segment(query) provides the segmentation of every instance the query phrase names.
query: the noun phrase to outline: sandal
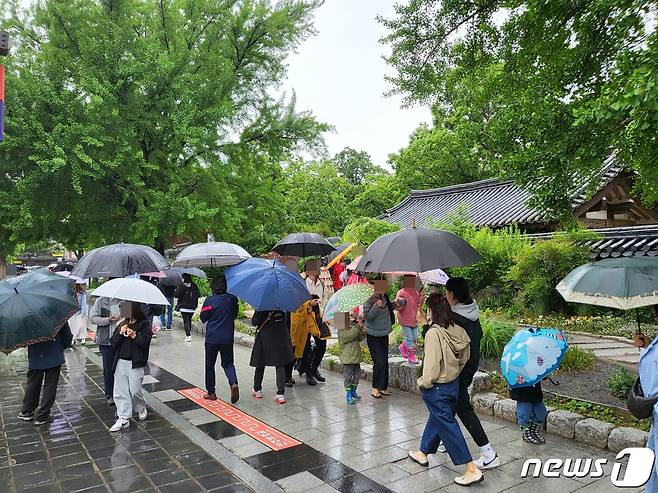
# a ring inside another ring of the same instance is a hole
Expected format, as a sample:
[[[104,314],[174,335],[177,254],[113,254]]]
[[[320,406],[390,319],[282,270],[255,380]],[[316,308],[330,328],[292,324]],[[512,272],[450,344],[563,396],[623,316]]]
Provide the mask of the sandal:
[[[478,474],[470,474],[468,480],[466,474],[462,476],[455,478],[454,482],[459,485],[468,487],[469,486],[480,483],[484,481],[484,474],[478,468]]]
[[[380,390],[381,395],[386,396],[390,396],[392,395],[390,391],[388,390]]]
[[[417,458],[415,454],[421,453],[417,451],[416,452],[410,451],[408,453],[408,457],[414,462],[423,467],[428,467],[429,463],[426,459],[424,462]]]
[[[371,395],[373,398],[380,399],[382,398],[382,394],[378,389],[374,389],[371,391]]]

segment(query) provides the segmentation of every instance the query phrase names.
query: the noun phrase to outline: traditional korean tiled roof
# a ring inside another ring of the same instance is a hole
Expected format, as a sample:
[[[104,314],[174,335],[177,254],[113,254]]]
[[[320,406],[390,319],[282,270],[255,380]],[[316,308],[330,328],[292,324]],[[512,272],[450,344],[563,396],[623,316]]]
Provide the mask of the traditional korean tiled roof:
[[[627,257],[632,256],[658,256],[658,224],[654,225],[632,226],[610,228],[592,229],[601,239],[586,241],[583,245],[587,247],[591,250],[590,257],[596,260],[613,257],[612,258],[623,256]],[[532,234],[527,236],[534,239],[546,239],[551,237],[554,233],[541,233],[539,234]]]
[[[501,227],[515,223],[521,225],[542,224],[550,221],[546,214],[527,205],[532,193],[513,182],[494,179],[480,181],[430,190],[413,190],[407,198],[396,206],[388,210],[381,218],[392,223],[398,223],[405,227],[409,227],[415,219],[417,225],[428,225],[445,219],[456,212],[460,205],[464,205],[470,221],[477,226]],[[576,208],[583,204],[588,198],[592,183],[599,182],[598,189],[602,188],[621,173],[622,167],[612,155],[605,161],[600,172],[588,177],[578,177],[573,179],[572,208]]]

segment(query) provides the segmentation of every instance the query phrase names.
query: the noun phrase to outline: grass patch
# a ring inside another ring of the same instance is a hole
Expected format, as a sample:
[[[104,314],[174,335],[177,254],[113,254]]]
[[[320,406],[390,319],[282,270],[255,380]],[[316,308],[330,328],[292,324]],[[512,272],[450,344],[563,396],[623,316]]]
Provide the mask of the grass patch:
[[[579,400],[560,397],[546,397],[546,405],[554,407],[557,409],[569,411],[577,413],[588,418],[594,418],[614,424],[616,426],[622,426],[636,428],[645,431],[649,431],[651,424],[649,420],[639,420],[633,417],[615,409]]]
[[[505,346],[516,332],[516,327],[512,324],[493,319],[481,318],[482,332],[482,338],[480,344],[480,349],[481,357],[489,359],[500,358]]]
[[[559,370],[567,372],[576,371],[586,371],[594,369],[596,362],[596,358],[592,350],[588,349],[583,349],[576,346],[570,346],[567,351],[561,363]]]
[[[610,377],[608,381],[608,386],[612,395],[623,401],[625,401],[631,388],[636,380],[637,376],[632,373],[624,367],[619,366],[615,372]]]

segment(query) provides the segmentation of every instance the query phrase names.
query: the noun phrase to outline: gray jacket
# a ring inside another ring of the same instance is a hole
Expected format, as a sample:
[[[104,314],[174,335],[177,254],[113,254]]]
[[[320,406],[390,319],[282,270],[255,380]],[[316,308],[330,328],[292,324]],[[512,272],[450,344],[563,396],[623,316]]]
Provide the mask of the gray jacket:
[[[111,307],[115,305],[119,305],[120,299],[101,297],[96,300],[90,313],[91,322],[97,326],[95,342],[100,346],[110,346],[110,339],[116,327],[116,322],[111,322],[110,319]]]
[[[377,296],[373,296],[364,303],[363,308],[366,330],[367,334],[372,336],[379,337],[387,336],[392,331],[392,327],[390,311],[388,305],[381,308],[377,306]]]

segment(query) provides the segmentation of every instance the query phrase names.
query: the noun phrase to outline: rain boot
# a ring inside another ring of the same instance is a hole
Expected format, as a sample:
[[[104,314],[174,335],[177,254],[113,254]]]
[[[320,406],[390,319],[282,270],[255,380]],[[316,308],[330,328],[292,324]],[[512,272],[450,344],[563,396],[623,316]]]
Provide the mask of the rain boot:
[[[346,388],[346,402],[349,404],[354,404],[355,402],[354,397],[352,393],[352,389],[350,388]]]
[[[357,385],[352,385],[351,388],[351,393],[354,399],[357,400],[361,400],[361,398],[357,392],[356,393]]]
[[[407,352],[408,354],[408,361],[410,364],[414,364],[414,365],[419,363],[415,355],[415,349],[413,348],[408,348]]]
[[[407,359],[408,357],[408,348],[406,344],[406,341],[404,341],[400,344],[399,349],[401,354],[403,358]]]

